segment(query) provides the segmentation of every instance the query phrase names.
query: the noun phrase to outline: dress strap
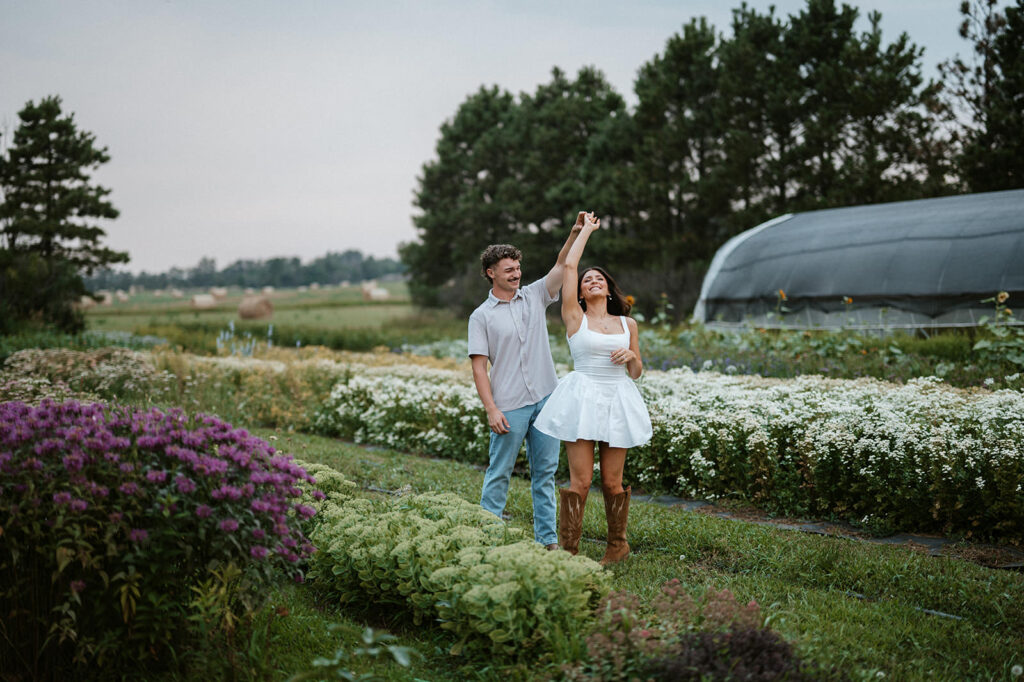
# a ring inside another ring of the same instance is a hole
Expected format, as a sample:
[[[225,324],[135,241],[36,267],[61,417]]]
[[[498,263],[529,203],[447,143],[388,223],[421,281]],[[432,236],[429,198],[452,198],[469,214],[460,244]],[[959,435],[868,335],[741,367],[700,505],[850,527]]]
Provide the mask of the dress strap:
[[[621,325],[622,325],[624,335],[629,333],[629,329],[626,320],[625,316],[621,315],[619,317]]]

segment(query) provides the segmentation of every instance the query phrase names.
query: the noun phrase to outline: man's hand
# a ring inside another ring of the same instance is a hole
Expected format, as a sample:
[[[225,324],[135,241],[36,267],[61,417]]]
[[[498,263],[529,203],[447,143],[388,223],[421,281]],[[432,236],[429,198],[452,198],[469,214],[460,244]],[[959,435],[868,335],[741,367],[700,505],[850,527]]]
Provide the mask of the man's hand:
[[[490,429],[495,433],[501,435],[509,432],[510,426],[503,413],[496,407],[487,410],[487,417]]]
[[[576,221],[571,230],[571,233],[575,234],[579,233],[582,229],[586,215],[587,215],[585,211],[579,211]]]

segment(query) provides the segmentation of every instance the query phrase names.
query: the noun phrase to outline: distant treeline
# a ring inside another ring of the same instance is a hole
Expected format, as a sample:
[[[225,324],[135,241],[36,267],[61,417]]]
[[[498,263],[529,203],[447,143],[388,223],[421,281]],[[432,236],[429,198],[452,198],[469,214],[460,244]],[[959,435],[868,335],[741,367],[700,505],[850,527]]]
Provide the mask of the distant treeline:
[[[396,260],[388,258],[378,259],[355,250],[348,250],[341,253],[329,253],[304,265],[298,257],[261,260],[238,260],[218,271],[214,258],[203,257],[195,267],[185,269],[174,267],[166,272],[154,274],[143,272],[136,274],[126,271],[103,270],[84,280],[91,292],[103,289],[127,289],[133,285],[149,289],[224,286],[259,287],[264,286],[289,287],[313,284],[337,284],[345,281],[356,282],[403,273],[406,267]]]

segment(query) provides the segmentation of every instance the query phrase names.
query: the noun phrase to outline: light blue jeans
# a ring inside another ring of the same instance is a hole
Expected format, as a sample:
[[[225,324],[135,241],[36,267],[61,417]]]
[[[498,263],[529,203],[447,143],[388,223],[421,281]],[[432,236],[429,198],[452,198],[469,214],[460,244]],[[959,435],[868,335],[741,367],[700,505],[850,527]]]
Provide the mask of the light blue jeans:
[[[555,474],[558,466],[559,440],[537,430],[533,425],[547,399],[545,398],[537,403],[509,411],[503,412],[511,428],[507,434],[490,433],[489,464],[485,474],[481,499],[481,507],[500,517],[505,508],[510,480],[514,465],[524,439],[531,480],[535,540],[542,545],[557,543],[556,516]]]

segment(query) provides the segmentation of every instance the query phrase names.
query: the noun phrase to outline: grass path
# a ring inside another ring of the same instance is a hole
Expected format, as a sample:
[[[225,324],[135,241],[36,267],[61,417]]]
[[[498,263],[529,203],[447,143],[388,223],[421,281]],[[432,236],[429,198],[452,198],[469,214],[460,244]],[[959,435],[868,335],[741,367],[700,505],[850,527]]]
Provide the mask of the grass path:
[[[966,680],[1011,679],[1011,666],[1024,663],[1024,575],[991,569],[960,560],[926,556],[901,548],[805,534],[717,518],[638,501],[631,508],[629,537],[635,556],[614,568],[615,586],[651,598],[665,581],[679,577],[691,592],[707,587],[728,588],[743,600],[755,599],[770,616],[772,625],[797,645],[803,655],[853,671],[858,679],[875,679],[878,672],[894,680]],[[473,501],[479,494],[483,473],[468,465],[401,454],[385,450],[369,450],[314,436],[257,431],[262,437],[277,436],[276,446],[301,458],[326,463],[361,485],[391,490],[410,484],[414,492],[445,489]],[[531,499],[527,482],[514,478],[507,506],[514,525],[530,528]],[[588,501],[583,536],[603,539],[604,521],[600,495]],[[597,560],[604,550],[601,542],[583,542],[581,550]],[[926,611],[938,611],[953,617],[934,615]]]

